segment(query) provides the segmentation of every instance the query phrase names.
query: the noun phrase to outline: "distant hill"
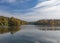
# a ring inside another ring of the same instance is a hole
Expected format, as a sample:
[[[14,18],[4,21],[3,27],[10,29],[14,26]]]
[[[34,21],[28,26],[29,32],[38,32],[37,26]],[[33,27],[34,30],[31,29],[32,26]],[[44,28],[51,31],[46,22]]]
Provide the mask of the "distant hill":
[[[40,20],[35,22],[34,24],[36,25],[40,25],[51,26],[60,26],[60,19],[51,19],[47,20],[43,19],[45,20]]]

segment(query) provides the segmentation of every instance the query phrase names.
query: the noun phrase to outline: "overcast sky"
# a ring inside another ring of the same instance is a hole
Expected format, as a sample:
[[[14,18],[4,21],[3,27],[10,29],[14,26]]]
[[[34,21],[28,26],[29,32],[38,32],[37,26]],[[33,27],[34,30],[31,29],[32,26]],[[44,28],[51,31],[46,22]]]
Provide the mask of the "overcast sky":
[[[10,17],[14,16],[13,17],[21,19],[27,21],[34,21],[42,19],[60,19],[60,0],[0,0],[0,16],[5,16]]]

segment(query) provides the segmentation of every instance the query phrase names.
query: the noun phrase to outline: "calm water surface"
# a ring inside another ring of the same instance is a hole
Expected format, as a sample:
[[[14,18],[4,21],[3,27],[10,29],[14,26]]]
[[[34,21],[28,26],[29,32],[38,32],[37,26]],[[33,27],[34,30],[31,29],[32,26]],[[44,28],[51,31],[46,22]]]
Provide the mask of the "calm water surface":
[[[10,28],[10,30],[8,30],[12,32],[4,32],[6,33],[2,32],[0,34],[0,43],[60,43],[60,30],[57,30],[53,31],[55,30],[50,31],[49,29],[49,31],[45,30],[44,31],[39,29],[40,28],[34,25],[24,25],[19,28],[21,29],[17,29],[17,32],[15,27],[15,32],[12,27],[12,31]],[[2,29],[1,31],[3,31]]]

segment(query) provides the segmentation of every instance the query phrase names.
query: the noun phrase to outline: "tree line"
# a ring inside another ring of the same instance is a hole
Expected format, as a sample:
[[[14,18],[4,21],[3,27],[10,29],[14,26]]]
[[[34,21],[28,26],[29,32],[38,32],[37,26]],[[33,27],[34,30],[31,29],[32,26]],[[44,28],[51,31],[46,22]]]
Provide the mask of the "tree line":
[[[50,19],[51,20],[40,20],[34,23],[37,25],[41,25],[50,26],[60,26],[60,19],[52,19],[54,20]]]
[[[13,18],[15,17],[9,17],[11,18],[8,17],[0,16],[0,26],[20,26],[26,24],[27,22],[19,19]]]

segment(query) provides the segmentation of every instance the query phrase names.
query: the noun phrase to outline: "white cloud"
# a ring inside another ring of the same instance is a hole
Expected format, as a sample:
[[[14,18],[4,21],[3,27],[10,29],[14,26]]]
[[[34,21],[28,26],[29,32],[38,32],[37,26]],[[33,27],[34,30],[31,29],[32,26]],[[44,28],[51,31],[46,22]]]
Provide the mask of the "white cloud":
[[[33,12],[36,13],[32,16],[34,16],[38,19],[60,19],[60,0],[48,0],[50,1],[46,1],[38,4],[35,8],[38,8]],[[42,8],[42,6],[43,6],[43,7]]]
[[[47,7],[53,6],[60,3],[60,1],[58,0],[48,0],[50,1],[45,1],[41,3],[37,3],[39,4],[34,8],[42,7],[49,6]]]
[[[22,13],[17,13],[13,15],[14,14],[7,13],[6,15],[6,12],[2,13],[4,12],[0,12],[0,15],[9,16],[13,16],[20,19],[28,21],[34,21],[42,19],[60,19],[60,0],[48,0],[50,1],[45,1],[41,3],[40,3],[35,7],[34,8],[33,10],[32,8],[32,12],[24,13],[26,14]],[[43,6],[43,7],[42,8],[42,6]]]

